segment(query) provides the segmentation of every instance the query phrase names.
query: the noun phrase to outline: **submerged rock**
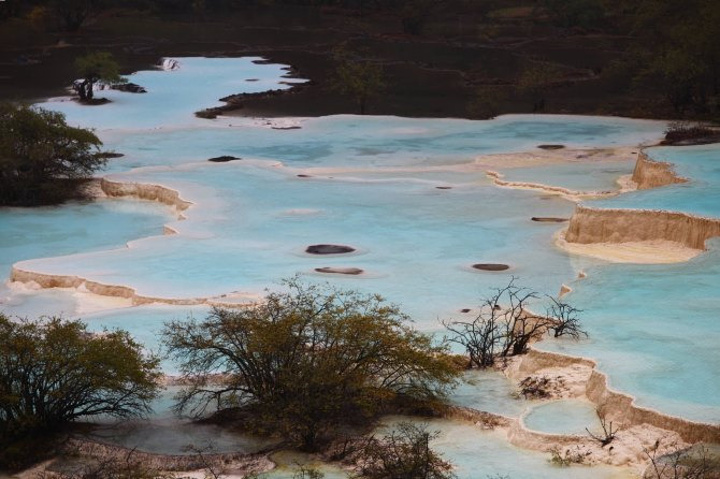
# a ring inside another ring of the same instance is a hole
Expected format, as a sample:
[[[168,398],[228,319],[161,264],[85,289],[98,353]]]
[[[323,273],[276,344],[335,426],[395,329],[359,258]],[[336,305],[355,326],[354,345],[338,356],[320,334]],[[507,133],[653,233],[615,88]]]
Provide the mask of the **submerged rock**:
[[[537,146],[538,148],[546,150],[557,150],[565,148],[565,146],[560,144],[542,144]]]
[[[479,263],[477,264],[473,264],[472,268],[484,271],[503,271],[509,269],[509,265],[505,264],[493,263]]]
[[[105,159],[111,159],[120,158],[125,156],[124,154],[110,151],[111,152],[102,152],[98,153],[98,156]]]
[[[537,222],[548,222],[557,223],[566,222],[570,220],[568,218],[552,217],[532,217],[531,220]]]
[[[341,245],[320,244],[316,245],[312,245],[307,247],[305,251],[310,254],[324,255],[329,254],[344,254],[354,252],[356,249],[349,246]]]
[[[115,90],[132,93],[147,93],[147,90],[143,87],[134,83],[123,83],[111,85],[111,88]]]
[[[336,274],[355,275],[359,275],[364,272],[362,269],[353,267],[323,267],[319,268],[315,268],[315,272]]]
[[[243,158],[226,155],[225,155],[217,157],[211,158],[210,158],[206,161],[219,163],[233,161],[237,160],[241,160]]]

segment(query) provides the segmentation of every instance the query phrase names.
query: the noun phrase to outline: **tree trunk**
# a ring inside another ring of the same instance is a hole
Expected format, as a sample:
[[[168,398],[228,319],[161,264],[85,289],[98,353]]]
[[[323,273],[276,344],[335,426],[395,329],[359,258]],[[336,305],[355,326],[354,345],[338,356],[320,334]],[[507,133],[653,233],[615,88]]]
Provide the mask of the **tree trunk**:
[[[89,101],[93,99],[93,86],[94,82],[90,79],[85,79],[75,88],[80,98],[83,102]]]

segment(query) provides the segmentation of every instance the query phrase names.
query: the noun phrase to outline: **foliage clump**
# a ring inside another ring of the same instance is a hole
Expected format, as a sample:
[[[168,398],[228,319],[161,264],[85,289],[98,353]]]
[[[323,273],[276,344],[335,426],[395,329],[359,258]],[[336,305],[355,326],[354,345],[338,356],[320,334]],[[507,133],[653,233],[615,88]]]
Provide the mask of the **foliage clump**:
[[[85,324],[79,321],[65,321],[56,317],[37,320],[19,319],[15,321],[0,313],[0,452],[0,465],[11,466],[22,464],[24,454],[32,454],[22,446],[34,437],[59,432],[70,423],[78,419],[104,415],[121,418],[145,415],[150,409],[150,403],[159,389],[159,360],[145,354],[141,346],[124,331],[108,331],[98,334],[89,333]]]
[[[400,422],[397,427],[381,438],[370,437],[355,459],[359,464],[356,478],[373,479],[451,479],[456,477],[452,472],[452,464],[445,460],[435,451],[430,446],[430,442],[439,436],[439,432],[429,432],[426,425],[420,425],[408,422]]]
[[[120,66],[114,59],[110,52],[98,51],[79,57],[75,61],[75,66],[78,73],[82,78],[73,84],[73,88],[78,94],[82,102],[92,102],[94,95],[94,85],[101,81],[109,85],[126,83],[127,79],[121,76],[119,72]]]
[[[675,442],[670,442],[665,438],[659,438],[652,447],[643,449],[645,455],[650,462],[643,475],[643,479],[720,479],[720,458],[717,453],[713,453],[705,444],[699,444],[689,448],[681,447]]]
[[[340,93],[352,97],[356,102],[360,115],[365,114],[370,100],[385,90],[386,86],[383,70],[381,65],[361,56],[361,52],[351,51],[345,43],[333,49],[333,60],[335,64],[335,68],[332,87]]]
[[[24,206],[59,202],[78,195],[78,186],[106,163],[99,149],[102,143],[91,131],[66,125],[64,114],[33,107],[9,104],[0,104],[0,181],[2,185],[0,192],[0,205],[20,205]]]
[[[296,279],[286,280],[287,291],[268,293],[261,304],[238,310],[216,308],[203,320],[173,321],[165,326],[164,339],[170,353],[179,360],[187,386],[179,396],[177,409],[201,416],[216,409],[241,413],[245,419],[244,423],[256,432],[281,435],[293,444],[306,449],[315,449],[321,439],[331,437],[341,426],[366,424],[392,402],[399,399],[422,400],[443,397],[455,381],[459,373],[444,345],[434,345],[430,337],[416,331],[407,324],[408,318],[396,306],[385,303],[381,297],[315,285],[304,285]]]

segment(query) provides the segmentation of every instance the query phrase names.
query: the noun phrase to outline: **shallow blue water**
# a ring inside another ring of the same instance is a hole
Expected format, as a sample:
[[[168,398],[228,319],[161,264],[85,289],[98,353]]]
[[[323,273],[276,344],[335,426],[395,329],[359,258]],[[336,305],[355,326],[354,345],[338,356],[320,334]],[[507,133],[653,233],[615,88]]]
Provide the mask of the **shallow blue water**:
[[[596,406],[586,401],[575,400],[559,400],[533,406],[522,419],[524,424],[528,429],[553,434],[560,434],[587,435],[586,428],[595,434],[599,424]]]
[[[509,444],[502,431],[486,431],[475,426],[443,420],[433,420],[426,423],[428,432],[438,431],[439,437],[431,443],[436,451],[442,454],[443,458],[454,465],[453,472],[461,479],[492,478],[497,477],[545,479],[556,478],[593,479],[617,479],[631,477],[628,473],[617,468],[574,466],[565,468],[557,467],[550,463],[550,454],[521,450]],[[389,429],[404,418],[392,418],[382,431]]]
[[[681,183],[648,190],[643,190],[605,200],[589,202],[592,207],[658,209],[683,212],[701,216],[720,217],[720,144],[688,147],[657,147],[646,150],[648,154],[653,160],[670,162],[678,175],[690,180],[686,183]]]
[[[617,180],[622,176],[632,174],[634,166],[634,159],[629,158],[625,161],[600,161],[588,163],[583,162],[545,166],[531,167],[503,170],[504,180],[518,182],[527,182],[555,186],[582,192],[601,192],[614,191],[618,189]]]
[[[567,298],[584,311],[581,317],[590,337],[580,343],[547,341],[538,347],[597,359],[601,371],[609,373],[611,387],[636,396],[639,405],[699,421],[720,422],[720,384],[716,376],[720,363],[716,340],[720,332],[717,313],[720,309],[720,298],[717,294],[720,271],[720,252],[717,248],[718,242],[714,239],[712,250],[686,263],[667,265],[642,265],[618,264],[588,269],[588,278],[576,282],[571,286],[576,290]]]
[[[64,206],[56,219],[37,210],[23,220],[10,210],[0,211],[0,220],[18,233],[6,235],[0,262],[4,268],[23,259],[22,267],[48,273],[77,275],[105,283],[129,285],[143,294],[171,298],[213,296],[239,291],[260,294],[283,278],[299,273],[310,281],[330,281],[341,286],[380,293],[403,307],[423,330],[440,332],[440,319],[468,318],[458,310],[473,307],[515,275],[519,284],[553,295],[585,269],[590,278],[571,284],[576,291],[568,297],[582,309],[589,340],[549,342],[541,346],[599,359],[601,369],[610,373],[612,386],[638,396],[640,403],[700,420],[718,420],[720,390],[713,376],[720,366],[711,338],[716,337],[718,266],[714,252],[683,265],[663,266],[608,265],[601,261],[570,256],[552,246],[559,225],[529,221],[532,216],[570,216],[574,205],[555,197],[494,187],[472,160],[480,154],[530,150],[545,142],[581,147],[635,145],[655,139],[663,129],[662,123],[611,118],[511,115],[492,121],[438,120],[344,116],[304,120],[296,130],[276,130],[242,119],[197,120],[191,113],[214,103],[218,95],[193,80],[203,75],[203,60],[181,59],[188,70],[140,73],[132,80],[153,88],[144,96],[111,92],[116,103],[90,109],[68,102],[44,104],[64,110],[72,123],[96,126],[107,147],[127,154],[107,165],[113,179],[161,184],[174,188],[195,204],[185,212],[186,221],[138,210],[116,219],[101,208],[93,213]],[[554,184],[576,189],[604,189],[631,164],[581,162],[574,164],[512,170],[507,179]],[[155,333],[163,322],[191,312],[202,316],[204,309],[156,306],[121,310],[112,309],[84,315],[93,328],[123,327],[153,348],[157,345]],[[686,186],[670,187],[595,203],[630,205],[675,188],[685,204],[712,212],[716,170],[707,161],[715,154],[699,148],[668,152],[682,156],[686,150],[701,159],[677,167],[680,174],[707,179],[707,194],[695,203],[691,199],[699,190]],[[59,306],[78,309],[71,292],[7,291],[5,305],[10,313],[41,314]],[[219,82],[229,73],[237,80],[260,76],[276,83],[280,66],[262,66],[231,59],[217,59],[208,67]],[[328,257],[305,255],[305,246],[322,243],[350,244],[359,250],[354,254]],[[461,388],[456,397],[461,404],[493,407],[482,395],[482,381],[476,391]],[[326,266],[357,267],[367,271],[363,276],[322,275],[313,269]],[[160,232],[162,223],[168,223],[180,234],[136,240],[129,248],[100,250]],[[481,263],[509,263],[510,270],[498,273],[480,272],[469,267]],[[222,164],[207,163],[205,159],[221,155],[240,156],[243,160]],[[486,380],[490,398],[506,394],[499,381]],[[517,403],[508,402],[498,406],[498,412],[518,416]],[[178,102],[176,87],[194,85]],[[44,235],[26,234],[39,229]]]

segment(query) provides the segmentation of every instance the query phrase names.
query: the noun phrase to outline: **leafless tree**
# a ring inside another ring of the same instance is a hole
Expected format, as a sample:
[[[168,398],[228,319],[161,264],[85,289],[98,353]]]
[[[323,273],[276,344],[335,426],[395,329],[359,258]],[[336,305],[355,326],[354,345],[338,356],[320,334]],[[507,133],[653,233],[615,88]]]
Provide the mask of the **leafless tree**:
[[[569,336],[577,340],[582,336],[588,337],[587,332],[581,329],[579,316],[577,315],[583,311],[574,307],[568,303],[550,296],[547,296],[551,303],[547,310],[546,316],[548,317],[548,329],[552,331],[554,337]]]
[[[659,453],[663,439],[659,439],[652,447],[644,449],[644,453],[651,462],[643,475],[643,479],[720,479],[720,459],[711,456],[707,447],[702,446],[695,448],[678,448],[676,443],[670,443],[671,452],[664,454]]]
[[[619,427],[614,427],[613,422],[611,421],[607,422],[605,415],[600,412],[598,408],[597,413],[600,421],[601,427],[603,431],[602,434],[595,434],[587,428],[586,429],[590,437],[600,442],[602,448],[606,446],[610,444],[615,438],[620,429]]]
[[[547,331],[551,324],[549,317],[535,315],[529,312],[527,308],[530,301],[538,298],[538,293],[516,285],[514,276],[505,287],[495,290],[494,294],[483,300],[478,314],[473,321],[442,321],[445,328],[453,334],[448,340],[464,347],[469,355],[469,367],[485,368],[493,365],[498,357],[505,357],[526,353],[531,342],[538,339]]]

